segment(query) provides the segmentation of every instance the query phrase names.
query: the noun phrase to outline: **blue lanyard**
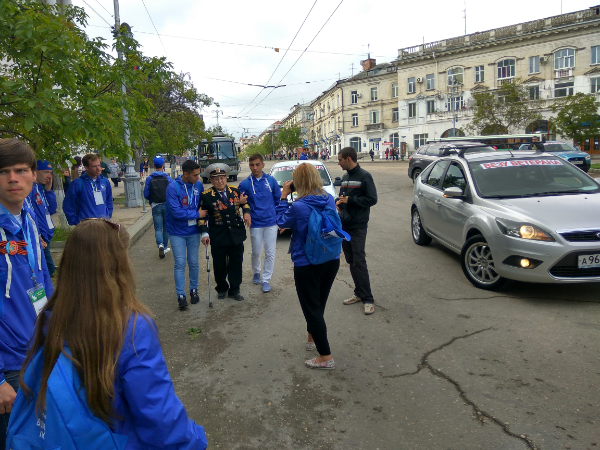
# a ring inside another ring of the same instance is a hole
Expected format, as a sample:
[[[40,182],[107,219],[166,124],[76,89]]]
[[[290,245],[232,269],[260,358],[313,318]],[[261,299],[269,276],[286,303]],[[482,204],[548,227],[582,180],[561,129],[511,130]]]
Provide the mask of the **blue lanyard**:
[[[186,191],[186,194],[188,198],[188,209],[191,205],[195,210],[196,206],[196,195],[194,191],[195,184],[192,185],[192,194],[193,200],[190,200],[190,198],[187,187],[187,185],[184,181],[184,187]]]
[[[46,206],[46,209],[49,210],[49,204],[45,193],[45,189],[42,189],[42,192],[39,191],[39,186],[36,182],[35,187],[36,187],[36,191],[40,196],[43,200]]]

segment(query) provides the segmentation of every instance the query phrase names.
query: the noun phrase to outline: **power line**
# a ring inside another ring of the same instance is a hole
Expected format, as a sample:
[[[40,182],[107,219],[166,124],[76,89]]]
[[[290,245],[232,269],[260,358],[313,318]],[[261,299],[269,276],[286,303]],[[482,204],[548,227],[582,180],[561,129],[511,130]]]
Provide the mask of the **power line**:
[[[112,18],[115,16],[103,6],[99,1],[100,0],[95,0],[109,15]]]
[[[159,33],[147,8],[144,0],[142,0],[142,2],[150,20],[154,28],[162,46],[166,56],[168,57],[168,55],[163,43],[161,37]]]
[[[219,81],[231,83],[236,84],[246,85],[256,87],[270,88],[274,86],[266,86],[254,84],[235,81],[209,77],[197,77],[200,78],[209,79]],[[315,82],[329,81],[337,79],[338,78],[333,78],[329,79],[316,80],[289,84],[280,87],[286,87],[298,85],[302,84],[317,83]]]
[[[82,0],[89,8],[105,22],[109,27],[109,28],[113,29],[114,28],[110,23],[106,21],[102,15],[101,15],[84,0]],[[104,28],[103,26],[102,28]]]

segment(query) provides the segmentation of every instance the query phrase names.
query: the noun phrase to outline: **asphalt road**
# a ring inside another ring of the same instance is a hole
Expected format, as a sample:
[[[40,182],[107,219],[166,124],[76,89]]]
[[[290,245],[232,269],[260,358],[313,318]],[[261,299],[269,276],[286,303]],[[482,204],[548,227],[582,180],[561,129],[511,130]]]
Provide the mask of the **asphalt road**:
[[[360,304],[345,306],[341,302],[353,294],[350,272],[343,260],[325,313],[336,370],[318,371],[305,368],[304,360],[317,355],[305,351],[305,324],[295,292],[292,265],[287,250],[290,238],[284,235],[279,238],[271,293],[264,294],[252,282],[249,238],[245,247],[243,302],[213,299],[214,308],[209,309],[205,255],[200,252],[200,303],[183,312],[178,311],[174,287],[172,254],[159,261],[152,228],[133,246],[130,253],[137,275],[139,296],[153,309],[175,388],[192,418],[205,427],[210,448],[231,449],[516,449],[600,449],[600,357],[599,343],[600,285],[540,285],[513,282],[494,293],[476,289],[465,279],[457,256],[434,242],[426,248],[414,245],[410,233],[411,180],[406,176],[406,163],[364,163],[376,181],[380,202],[372,209],[367,242],[367,257],[376,307],[374,316],[364,316]],[[341,169],[328,163],[332,176],[341,176]]]

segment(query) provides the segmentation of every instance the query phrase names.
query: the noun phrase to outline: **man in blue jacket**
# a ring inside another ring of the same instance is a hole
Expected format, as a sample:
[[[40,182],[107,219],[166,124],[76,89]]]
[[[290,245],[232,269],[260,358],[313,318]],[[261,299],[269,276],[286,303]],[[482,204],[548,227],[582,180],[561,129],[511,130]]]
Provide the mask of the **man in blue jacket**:
[[[252,248],[252,256],[253,280],[254,284],[261,284],[263,294],[271,291],[270,282],[273,273],[278,227],[276,223],[276,205],[280,202],[281,190],[275,178],[262,172],[265,166],[263,156],[259,154],[252,154],[249,158],[249,166],[251,174],[239,184],[239,189],[242,194],[247,195],[247,201],[250,206],[251,222],[250,232]],[[264,264],[261,277],[261,255],[264,244],[265,255]]]
[[[153,161],[155,170],[146,180],[144,190],[144,197],[148,199],[151,207],[156,241],[159,251],[159,257],[164,258],[166,253],[170,252],[170,248],[168,248],[169,235],[165,225],[166,215],[166,191],[168,186],[172,181],[171,177],[164,172],[164,168],[165,162],[163,157],[156,156]]]
[[[182,174],[167,187],[166,194],[167,213],[166,218],[166,227],[171,239],[174,260],[174,276],[179,310],[185,310],[188,305],[185,293],[185,278],[186,256],[189,267],[189,283],[191,304],[199,303],[198,289],[199,267],[199,256],[200,234],[197,220],[206,216],[207,212],[200,209],[200,196],[203,191],[203,184],[199,181],[200,171],[199,165],[190,159],[181,164]]]
[[[6,434],[11,411],[18,388],[19,371],[25,359],[28,345],[34,330],[34,324],[37,316],[53,292],[53,289],[43,253],[39,234],[34,217],[35,213],[23,203],[31,191],[36,177],[36,157],[30,147],[25,143],[16,139],[0,139],[0,389],[0,448],[5,448]]]
[[[109,180],[101,175],[102,169],[99,156],[95,154],[88,154],[83,157],[82,161],[85,171],[80,177],[72,181],[66,194],[63,204],[63,210],[70,225],[76,225],[82,220],[88,218],[103,218],[108,219],[112,217],[113,205],[112,189]]]

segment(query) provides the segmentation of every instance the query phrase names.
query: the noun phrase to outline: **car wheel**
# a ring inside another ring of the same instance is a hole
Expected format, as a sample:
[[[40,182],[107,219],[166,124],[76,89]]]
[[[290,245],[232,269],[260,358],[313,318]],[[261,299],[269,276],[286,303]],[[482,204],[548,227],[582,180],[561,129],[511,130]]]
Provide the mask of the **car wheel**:
[[[203,184],[208,184],[209,180],[208,178],[203,177],[202,180]]]
[[[418,168],[414,170],[412,174],[413,184],[421,173],[423,171],[419,168]]]
[[[419,212],[417,208],[415,207],[412,212],[411,226],[412,230],[412,235],[414,242],[418,245],[427,245],[431,243],[432,239],[426,232],[423,227],[421,221]]]
[[[469,281],[475,286],[481,289],[490,290],[494,290],[500,287],[506,280],[496,272],[494,259],[490,247],[482,235],[476,235],[467,240],[463,246],[461,254],[461,264],[463,272]]]
[[[232,176],[233,181],[237,181],[238,179],[237,175],[233,175],[235,176]]]

